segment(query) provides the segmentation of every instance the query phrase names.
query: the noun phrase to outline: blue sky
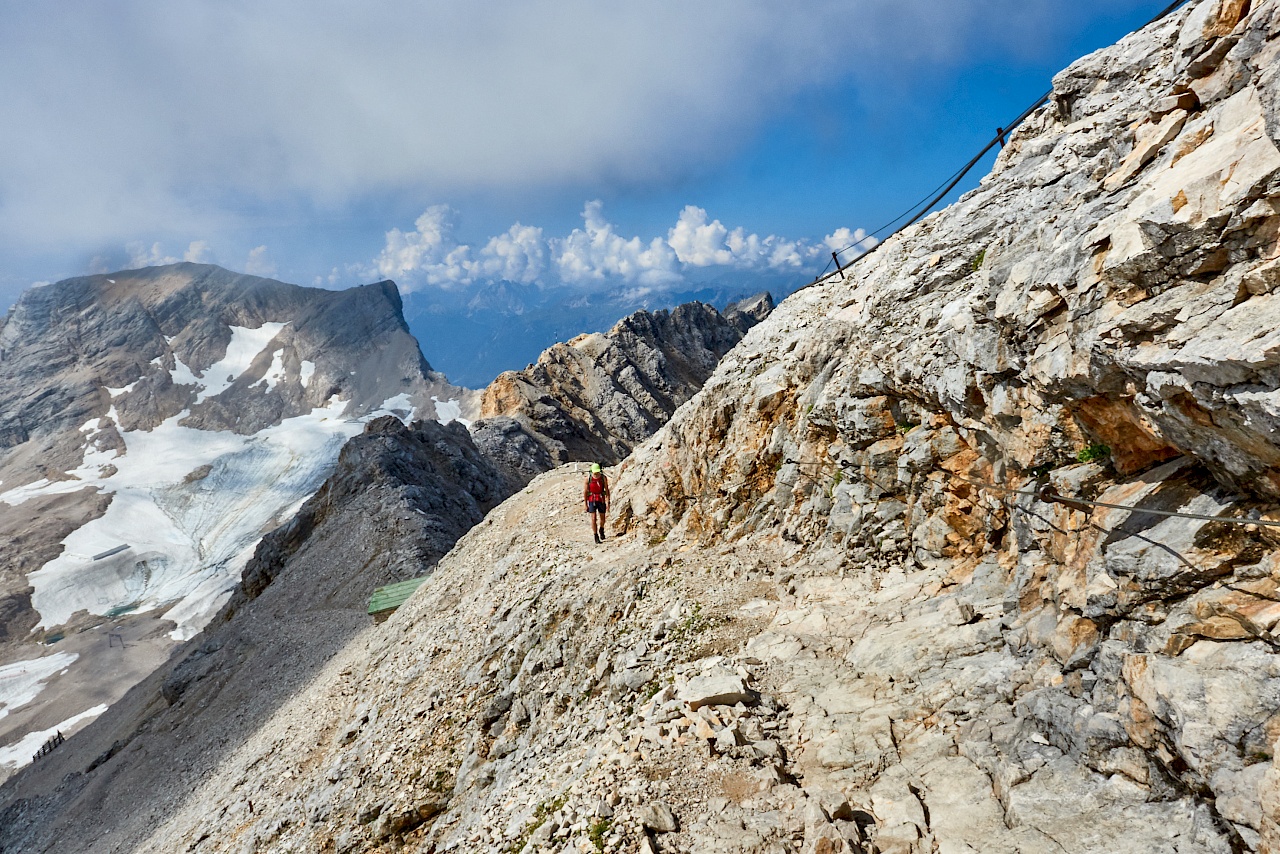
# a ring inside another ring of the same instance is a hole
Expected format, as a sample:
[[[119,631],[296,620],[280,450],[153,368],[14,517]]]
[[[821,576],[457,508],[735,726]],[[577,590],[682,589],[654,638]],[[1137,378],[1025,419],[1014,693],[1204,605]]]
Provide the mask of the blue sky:
[[[343,287],[391,276],[408,292],[485,289],[498,279],[600,292],[628,289],[660,294],[716,272],[764,272],[802,280],[825,262],[829,247],[890,220],[963,163],[1002,125],[1048,88],[1053,74],[1083,54],[1111,43],[1158,11],[1162,0],[983,0],[815,0],[807,4],[730,0],[606,3],[584,0],[493,0],[483,3],[244,0],[41,4],[0,2],[0,297],[8,304],[31,283],[185,257],[304,284]]]

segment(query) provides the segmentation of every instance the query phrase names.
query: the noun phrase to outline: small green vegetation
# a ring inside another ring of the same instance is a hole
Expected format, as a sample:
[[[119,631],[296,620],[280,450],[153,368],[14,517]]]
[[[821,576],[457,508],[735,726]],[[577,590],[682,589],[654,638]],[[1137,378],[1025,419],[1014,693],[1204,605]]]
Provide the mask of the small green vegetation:
[[[975,272],[981,268],[985,258],[985,248],[979,251],[972,261],[972,271]]]
[[[712,619],[703,615],[701,603],[695,603],[690,614],[669,632],[668,636],[673,644],[679,644],[690,640],[697,635],[714,624]]]
[[[1082,463],[1097,462],[1108,462],[1111,456],[1111,451],[1110,447],[1104,444],[1091,444],[1080,451],[1077,455],[1077,460]]]
[[[427,783],[427,787],[430,791],[438,793],[443,793],[452,789],[452,782],[449,772],[442,769],[438,769]]]
[[[920,424],[918,422],[903,421],[897,423],[896,428],[900,435],[905,435]]]
[[[507,854],[519,854],[528,842],[530,837],[551,815],[564,806],[567,799],[567,794],[563,794],[557,798],[543,802],[536,807],[533,816],[520,835],[507,849]]]
[[[642,687],[641,694],[645,702],[651,699],[663,688],[659,679],[653,679]]]
[[[595,822],[589,827],[588,834],[589,839],[597,851],[602,852],[605,850],[605,838],[611,828],[612,820],[608,818],[602,818]]]

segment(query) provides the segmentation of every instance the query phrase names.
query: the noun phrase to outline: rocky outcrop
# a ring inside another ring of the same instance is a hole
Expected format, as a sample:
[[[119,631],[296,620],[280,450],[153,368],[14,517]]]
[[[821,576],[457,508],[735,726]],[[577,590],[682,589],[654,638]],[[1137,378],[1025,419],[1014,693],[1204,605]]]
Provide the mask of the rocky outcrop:
[[[345,446],[335,472],[289,524],[264,539],[247,567],[242,585],[215,620],[175,659],[132,690],[93,724],[0,791],[0,849],[34,851],[55,847],[65,851],[135,850],[145,837],[146,824],[131,820],[138,809],[169,811],[202,779],[212,779],[228,754],[247,740],[288,701],[324,672],[331,658],[369,626],[365,606],[374,587],[430,572],[440,557],[514,487],[478,453],[460,423],[417,422],[409,428],[392,416],[376,420]]]
[[[649,436],[701,387],[723,355],[774,308],[771,298],[765,294],[728,306],[723,314],[702,303],[687,303],[669,311],[639,311],[618,322],[607,334],[585,334],[546,350],[535,364],[522,371],[506,371],[484,390],[481,405],[482,420],[472,429],[482,447],[502,448],[517,432],[531,438],[544,448],[526,466],[531,474],[568,461],[596,461],[611,466],[627,455],[636,444]]]

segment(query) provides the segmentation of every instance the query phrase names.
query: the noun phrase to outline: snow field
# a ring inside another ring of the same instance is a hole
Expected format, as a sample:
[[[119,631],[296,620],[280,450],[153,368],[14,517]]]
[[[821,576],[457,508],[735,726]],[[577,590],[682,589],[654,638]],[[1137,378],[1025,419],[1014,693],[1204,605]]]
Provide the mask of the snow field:
[[[0,718],[4,718],[13,710],[25,705],[35,699],[45,681],[64,670],[78,658],[77,654],[61,652],[39,658],[15,662],[7,665],[0,666]]]
[[[12,771],[32,763],[33,756],[46,741],[58,732],[67,737],[78,724],[97,717],[107,710],[106,704],[100,704],[68,719],[47,730],[28,733],[16,743],[0,749],[0,767],[6,766]]]

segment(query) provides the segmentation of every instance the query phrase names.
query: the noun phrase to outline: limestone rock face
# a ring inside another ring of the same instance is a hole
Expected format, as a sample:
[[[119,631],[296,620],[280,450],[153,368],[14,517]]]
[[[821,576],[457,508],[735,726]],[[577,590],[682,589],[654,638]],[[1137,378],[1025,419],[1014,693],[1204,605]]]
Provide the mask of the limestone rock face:
[[[1280,683],[1273,626],[1280,540],[1275,530],[1042,502],[1033,493],[1046,482],[1063,494],[1152,510],[1280,518],[1280,373],[1273,271],[1280,253],[1279,5],[1209,1],[1194,5],[1057,75],[1052,102],[1021,126],[982,186],[893,239],[841,277],[792,296],[730,353],[699,395],[629,461],[615,486],[623,527],[647,538],[710,544],[779,536],[805,553],[806,593],[790,614],[779,613],[758,656],[813,636],[832,646],[842,664],[790,665],[801,703],[823,709],[797,762],[807,786],[823,780],[866,802],[897,850],[966,844],[976,850],[1017,850],[1042,833],[1067,849],[1097,849],[1108,813],[1165,825],[1145,850],[1275,850],[1272,773]],[[991,822],[960,791],[992,787]],[[1093,842],[1072,828],[1086,803]],[[902,811],[919,800],[927,818]]]
[[[744,333],[773,310],[768,294],[728,306],[723,315],[702,303],[687,303],[669,311],[639,311],[618,322],[607,334],[585,334],[546,350],[534,366],[501,374],[483,392],[478,436],[494,430],[487,419],[511,418],[542,445],[550,465],[539,465],[537,472],[568,461],[594,461],[611,466],[627,455],[636,444],[649,436],[701,387],[722,356],[738,342]],[[509,433],[510,425],[498,429]]]

